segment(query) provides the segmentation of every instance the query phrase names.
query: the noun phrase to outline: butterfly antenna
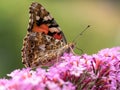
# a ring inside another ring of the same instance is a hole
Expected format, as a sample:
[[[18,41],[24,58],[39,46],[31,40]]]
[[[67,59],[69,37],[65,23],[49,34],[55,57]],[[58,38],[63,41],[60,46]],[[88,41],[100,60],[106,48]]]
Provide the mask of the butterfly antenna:
[[[73,40],[73,42],[74,44],[76,40],[82,35],[83,35],[83,34],[90,26],[89,24],[85,29],[78,34]]]
[[[77,47],[76,48],[75,46],[76,50],[82,51],[78,54],[83,54],[85,52],[83,50]]]

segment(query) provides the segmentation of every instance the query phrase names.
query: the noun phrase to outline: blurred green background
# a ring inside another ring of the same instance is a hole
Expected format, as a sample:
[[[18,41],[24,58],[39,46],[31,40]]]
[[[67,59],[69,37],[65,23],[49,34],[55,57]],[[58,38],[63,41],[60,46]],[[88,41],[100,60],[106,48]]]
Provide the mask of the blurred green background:
[[[85,27],[86,29],[87,25],[91,25],[91,26],[80,38],[77,42],[77,47],[82,49],[85,53],[90,54],[96,53],[100,50],[104,48],[109,48],[117,46],[119,46],[120,44],[120,4],[117,0],[34,0],[35,1],[41,3],[51,14],[56,20],[57,22],[60,26],[64,33],[69,43],[70,42],[74,39],[74,37],[80,33]],[[16,69],[24,67],[21,62],[21,53],[22,43],[23,39],[26,34],[29,18],[29,13],[28,15],[29,10],[29,6],[33,0],[5,0],[0,0],[0,77],[4,77],[7,74]]]

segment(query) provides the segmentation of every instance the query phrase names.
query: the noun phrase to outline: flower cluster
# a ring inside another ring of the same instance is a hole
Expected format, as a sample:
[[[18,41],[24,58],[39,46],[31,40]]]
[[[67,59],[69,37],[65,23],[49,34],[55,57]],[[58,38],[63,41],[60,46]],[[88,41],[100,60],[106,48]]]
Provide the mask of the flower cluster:
[[[24,69],[24,68],[21,70],[19,69],[12,72],[10,73],[12,74],[8,74],[9,78],[10,79],[0,79],[0,90],[120,90],[120,47],[116,47],[109,49],[109,48],[101,50],[97,54],[89,55],[85,54],[80,56],[71,54],[63,54],[65,55],[60,58],[62,59],[61,62],[59,62],[52,66],[48,69],[37,68],[36,70],[33,70],[29,68]]]

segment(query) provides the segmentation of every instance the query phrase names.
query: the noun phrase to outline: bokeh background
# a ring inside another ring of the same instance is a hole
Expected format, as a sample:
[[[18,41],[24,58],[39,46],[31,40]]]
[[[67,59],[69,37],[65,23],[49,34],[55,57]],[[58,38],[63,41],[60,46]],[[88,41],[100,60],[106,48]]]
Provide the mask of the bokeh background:
[[[104,48],[109,48],[117,46],[120,46],[120,5],[119,0],[68,0],[33,0],[40,3],[51,13],[51,14],[56,20],[57,22],[60,26],[64,33],[66,37],[68,42],[72,42],[72,41],[81,31],[87,27],[87,25],[91,25],[91,26],[77,41],[77,47],[83,50],[85,52],[83,53],[91,54],[96,53],[100,50]],[[23,39],[26,34],[29,18],[29,13],[28,15],[30,3],[34,1],[32,0],[0,0],[0,78],[7,76],[5,75],[16,69],[22,68],[24,67],[21,62],[21,51],[23,40]],[[76,53],[81,52],[78,50],[76,50]]]

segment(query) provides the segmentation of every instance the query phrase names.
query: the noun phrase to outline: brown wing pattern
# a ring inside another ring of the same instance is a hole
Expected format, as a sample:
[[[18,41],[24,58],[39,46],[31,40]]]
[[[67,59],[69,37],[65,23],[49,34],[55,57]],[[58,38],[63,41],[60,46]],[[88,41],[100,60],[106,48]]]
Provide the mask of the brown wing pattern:
[[[28,32],[25,38],[24,37],[22,52],[22,60],[23,64],[27,67],[32,67],[32,68],[40,66],[49,66],[55,63],[57,58],[63,54],[64,52],[68,50],[69,46],[67,43],[63,33],[60,29],[58,24],[55,22],[54,18],[52,18],[48,11],[45,10],[40,4],[36,3],[32,3],[30,7],[30,19],[29,23]]]

